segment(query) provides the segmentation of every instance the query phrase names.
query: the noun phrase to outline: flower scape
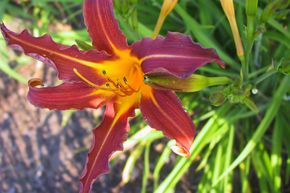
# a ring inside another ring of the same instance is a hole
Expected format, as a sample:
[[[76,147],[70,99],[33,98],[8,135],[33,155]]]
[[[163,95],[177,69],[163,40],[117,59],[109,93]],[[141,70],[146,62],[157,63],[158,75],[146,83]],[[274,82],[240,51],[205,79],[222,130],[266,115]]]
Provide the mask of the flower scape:
[[[26,30],[18,34],[9,30],[2,22],[0,26],[8,45],[21,50],[26,54],[54,68],[58,72],[58,77],[63,83],[53,87],[45,87],[42,80],[35,78],[29,81],[28,99],[36,107],[60,110],[92,108],[97,109],[105,105],[106,107],[103,120],[99,126],[93,130],[93,143],[89,151],[86,165],[80,180],[81,184],[80,193],[86,193],[90,192],[92,184],[98,176],[109,171],[108,162],[111,154],[118,150],[122,150],[122,144],[129,130],[129,118],[135,116],[134,110],[139,108],[146,122],[153,128],[162,131],[168,138],[176,140],[176,145],[172,148],[174,152],[182,156],[190,156],[189,150],[195,135],[195,127],[190,117],[184,110],[180,101],[173,90],[165,89],[158,89],[144,83],[144,77],[150,75],[165,75],[180,79],[188,78],[200,67],[211,62],[216,62],[223,68],[224,64],[213,49],[206,49],[194,42],[190,37],[180,33],[170,32],[165,37],[159,36],[155,39],[149,38],[144,38],[128,46],[126,38],[121,31],[113,13],[113,0],[85,0],[83,4],[83,13],[86,26],[94,48],[87,51],[80,51],[76,45],[68,46],[55,43],[50,36],[34,37]]]

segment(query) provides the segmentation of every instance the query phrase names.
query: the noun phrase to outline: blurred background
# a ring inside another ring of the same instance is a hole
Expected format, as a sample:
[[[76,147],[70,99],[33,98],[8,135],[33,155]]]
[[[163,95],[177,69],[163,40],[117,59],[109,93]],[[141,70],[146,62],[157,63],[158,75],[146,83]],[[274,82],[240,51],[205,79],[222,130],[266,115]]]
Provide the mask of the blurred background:
[[[141,115],[137,112],[138,116],[131,120],[131,130],[125,145],[125,152],[114,155],[110,163],[111,172],[99,178],[94,185],[93,192],[112,193],[123,193],[152,192],[156,193],[225,192],[249,193],[254,192],[290,192],[290,121],[289,89],[290,33],[289,0],[235,0],[236,19],[245,51],[245,61],[249,66],[249,75],[243,86],[239,84],[242,59],[236,55],[235,46],[230,26],[219,1],[203,0],[181,0],[166,20],[161,31],[162,36],[171,31],[186,33],[205,47],[215,48],[222,59],[228,65],[224,71],[215,64],[208,64],[196,73],[208,76],[225,76],[233,80],[231,84],[218,87],[209,88],[197,93],[178,93],[186,110],[191,116],[197,127],[198,134],[192,149],[190,159],[182,158],[172,153],[169,147],[172,143],[159,132],[150,129],[142,119]],[[103,109],[76,111],[51,111],[34,107],[27,100],[27,81],[31,78],[42,78],[47,85],[59,85],[55,72],[43,64],[7,47],[4,39],[0,35],[0,193],[67,193],[78,192],[79,180],[92,139],[91,132],[101,121]],[[76,44],[76,40],[91,43],[85,28],[82,15],[82,0],[0,0],[0,18],[11,30],[19,32],[27,28],[35,37],[49,33],[56,42],[69,45]],[[115,14],[130,43],[146,36],[150,37],[158,18],[163,0],[115,0]]]

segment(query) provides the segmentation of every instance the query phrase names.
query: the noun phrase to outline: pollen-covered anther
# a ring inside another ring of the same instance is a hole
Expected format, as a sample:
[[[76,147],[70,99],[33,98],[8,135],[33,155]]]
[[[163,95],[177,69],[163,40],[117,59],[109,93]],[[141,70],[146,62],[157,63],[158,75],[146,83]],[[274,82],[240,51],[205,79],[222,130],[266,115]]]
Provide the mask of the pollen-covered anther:
[[[123,80],[126,85],[128,81],[126,77],[123,77]]]
[[[115,80],[117,81],[114,81],[110,78],[108,78],[108,84],[113,86],[113,88],[111,87],[109,88],[114,89],[117,91],[116,94],[118,94],[118,92],[120,92],[122,96],[123,95],[128,96],[133,94],[134,93],[139,91],[134,89],[129,85],[127,78],[125,77],[123,77],[123,82],[122,82],[118,79]]]

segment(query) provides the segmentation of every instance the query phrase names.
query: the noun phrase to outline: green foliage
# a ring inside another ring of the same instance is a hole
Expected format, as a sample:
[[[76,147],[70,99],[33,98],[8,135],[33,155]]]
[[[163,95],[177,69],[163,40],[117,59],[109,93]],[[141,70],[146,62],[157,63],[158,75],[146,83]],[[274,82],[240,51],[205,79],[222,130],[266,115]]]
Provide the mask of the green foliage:
[[[123,183],[130,183],[130,175],[136,166],[136,161],[144,162],[144,167],[142,181],[142,193],[149,192],[147,188],[153,180],[154,186],[149,189],[154,189],[154,193],[172,193],[187,175],[192,175],[199,183],[192,185],[192,192],[273,192],[278,193],[284,191],[290,180],[290,137],[289,106],[290,79],[289,75],[290,57],[290,35],[289,0],[280,1],[258,0],[235,1],[237,21],[239,26],[246,54],[245,61],[248,74],[247,78],[240,78],[241,62],[235,54],[235,47],[229,25],[218,1],[209,1],[199,0],[193,1],[181,0],[165,22],[161,34],[166,34],[168,30],[186,33],[205,47],[215,48],[220,57],[227,64],[226,69],[222,69],[213,63],[200,69],[197,73],[208,76],[225,76],[234,81],[230,85],[214,88],[206,89],[198,93],[179,94],[188,112],[196,112],[193,120],[197,125],[198,133],[191,149],[191,156],[187,158],[173,156],[170,150],[171,141],[165,146],[160,155],[154,156],[156,164],[152,167],[152,158],[154,142],[160,139],[160,132],[153,132],[141,138],[135,139],[136,130],[132,128],[128,141],[136,143],[129,151],[128,159],[123,174]],[[50,0],[42,1],[15,1],[1,0],[0,5],[0,19],[11,25],[18,20],[31,30],[34,35],[40,35],[48,31],[52,34],[54,39],[62,43],[73,44],[72,40],[76,40],[79,47],[84,50],[90,49],[89,38],[81,23],[81,0],[76,1],[68,0],[54,1]],[[128,38],[129,42],[151,35],[162,4],[161,0],[140,1],[134,0],[116,0],[116,14],[121,27]],[[0,70],[21,84],[26,83],[26,78],[18,72],[28,59],[24,57],[16,57],[7,51],[3,39],[0,39]],[[58,24],[72,28],[50,29]],[[64,125],[73,111],[64,114]],[[8,62],[13,59],[17,63],[16,67],[11,67]],[[141,123],[138,118],[133,127],[140,128]],[[167,161],[174,157],[174,165],[168,165]],[[164,171],[167,175],[161,175]]]

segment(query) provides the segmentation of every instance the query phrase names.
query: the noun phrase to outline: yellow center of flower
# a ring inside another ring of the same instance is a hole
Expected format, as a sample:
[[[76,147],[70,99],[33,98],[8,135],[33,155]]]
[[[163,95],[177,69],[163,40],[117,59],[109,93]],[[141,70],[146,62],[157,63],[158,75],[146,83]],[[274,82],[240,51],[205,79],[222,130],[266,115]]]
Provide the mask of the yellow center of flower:
[[[75,68],[73,69],[75,74],[81,79],[88,84],[93,87],[100,90],[104,90],[111,91],[120,96],[129,96],[137,92],[139,92],[144,83],[143,84],[144,75],[141,68],[140,61],[135,57],[130,55],[129,50],[125,50],[127,51],[122,51],[118,53],[120,56],[113,60],[109,60],[97,65],[94,69],[98,72],[97,73],[102,75],[105,80],[105,84],[99,85],[95,84],[82,74]]]

